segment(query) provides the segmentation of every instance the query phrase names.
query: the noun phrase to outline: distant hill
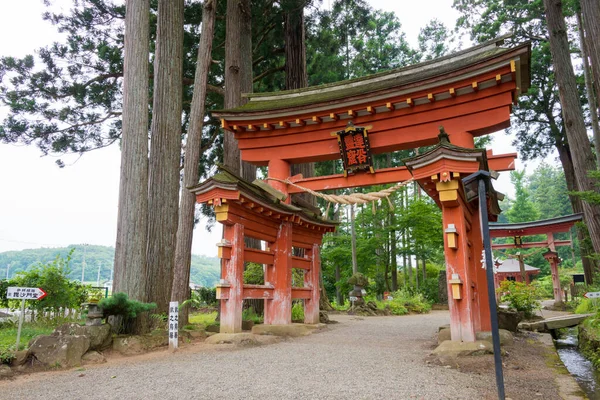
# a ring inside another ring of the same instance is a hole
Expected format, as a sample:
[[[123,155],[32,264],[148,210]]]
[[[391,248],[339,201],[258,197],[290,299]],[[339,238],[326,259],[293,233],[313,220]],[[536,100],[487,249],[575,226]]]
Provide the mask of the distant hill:
[[[26,270],[38,263],[46,263],[54,260],[58,254],[65,258],[72,249],[74,249],[69,267],[71,271],[69,277],[75,280],[81,280],[83,261],[85,255],[85,262],[84,283],[97,283],[98,271],[100,271],[100,284],[110,280],[113,266],[115,249],[113,247],[77,244],[62,248],[48,248],[30,249],[19,251],[0,252],[0,280],[7,277],[7,267],[9,277],[14,276],[17,272]],[[220,280],[220,264],[218,258],[198,255],[192,255],[191,276],[191,282],[198,285],[212,287]]]

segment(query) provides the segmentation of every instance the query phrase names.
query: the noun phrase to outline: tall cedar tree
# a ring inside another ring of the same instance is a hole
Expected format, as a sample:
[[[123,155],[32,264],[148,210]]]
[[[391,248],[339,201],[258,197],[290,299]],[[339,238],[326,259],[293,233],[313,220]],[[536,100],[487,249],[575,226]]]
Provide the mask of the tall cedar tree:
[[[583,22],[586,40],[590,58],[594,84],[597,97],[600,96],[600,2],[597,0],[580,0],[580,4],[583,17]]]
[[[251,11],[250,0],[227,0],[225,52],[225,95],[224,104],[225,110],[241,106],[247,101],[242,97],[242,93],[252,93],[252,54]],[[255,180],[256,169],[251,165],[241,161],[237,141],[232,133],[224,130],[223,149],[223,161],[226,166],[249,181]]]
[[[114,292],[126,292],[133,300],[146,301],[146,234],[147,229],[148,135],[148,87],[149,65],[148,59],[149,49],[149,0],[129,0],[127,4],[125,24],[123,99],[121,149],[121,165],[117,227],[117,234],[114,265]],[[142,332],[144,327],[140,324],[133,329],[138,332]]]
[[[196,201],[193,193],[185,188],[198,184],[199,176],[199,170],[200,152],[202,144],[202,132],[204,124],[208,74],[212,59],[211,56],[213,40],[217,0],[205,0],[202,15],[202,29],[198,51],[190,118],[190,123],[187,134],[187,139],[185,145],[183,179],[183,186],[181,194],[175,256],[173,283],[171,297],[171,301],[177,301],[181,303],[189,297],[189,288],[191,261],[191,251],[193,236],[195,208]],[[186,325],[188,321],[188,310],[186,306],[180,314],[180,325]]]
[[[571,62],[567,32],[562,7],[562,2],[558,0],[544,0],[547,21],[549,33],[550,44],[563,115],[566,131],[570,146],[577,186],[580,191],[596,190],[593,180],[588,176],[588,172],[595,169],[595,160],[591,150],[580,105],[575,76]],[[583,201],[583,208],[587,226],[596,253],[600,253],[600,206]]]
[[[178,216],[180,177],[181,127],[182,105],[183,41],[183,28],[184,0],[159,0],[158,7],[157,35],[155,57],[153,101],[153,112],[152,116],[148,190],[148,222],[147,275],[146,281],[148,300],[157,303],[157,313],[166,313],[171,296]]]

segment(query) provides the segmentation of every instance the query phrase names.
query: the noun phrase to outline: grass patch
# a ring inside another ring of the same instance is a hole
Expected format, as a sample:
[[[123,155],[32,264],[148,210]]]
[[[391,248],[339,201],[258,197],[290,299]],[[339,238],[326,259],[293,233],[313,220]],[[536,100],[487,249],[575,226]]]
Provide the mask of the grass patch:
[[[217,315],[216,311],[209,313],[200,313],[190,314],[189,317],[189,322],[190,324],[207,326],[214,323]]]
[[[17,323],[4,323],[0,325],[0,364],[8,362],[12,359],[15,350],[18,328]],[[41,335],[49,335],[54,330],[54,326],[50,326],[46,324],[30,323],[24,323],[22,327],[19,348],[19,350],[23,350],[27,348],[30,340]]]

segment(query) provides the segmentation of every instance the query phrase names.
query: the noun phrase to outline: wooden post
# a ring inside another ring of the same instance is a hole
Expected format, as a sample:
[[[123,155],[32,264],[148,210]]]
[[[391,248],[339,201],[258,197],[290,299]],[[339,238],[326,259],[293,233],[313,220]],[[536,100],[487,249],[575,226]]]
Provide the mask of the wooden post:
[[[305,271],[304,278],[304,285],[311,288],[311,298],[304,301],[304,323],[309,324],[315,324],[319,323],[319,304],[320,299],[319,282],[320,263],[319,244],[313,244],[312,250],[308,250],[308,254],[311,259],[311,270]]]
[[[558,270],[559,257],[557,252],[551,250],[543,255],[547,260],[550,264],[553,284],[554,295],[555,305],[562,305],[563,303],[562,289],[560,285],[560,282]]]
[[[274,286],[273,299],[265,299],[265,307],[264,324],[291,324],[291,305],[292,301],[291,288],[292,256],[292,226],[291,222],[283,222],[280,226],[276,241],[273,245],[274,255],[274,264],[267,266],[265,273],[265,283],[268,282]]]
[[[224,225],[224,238],[230,242],[232,246],[230,260],[224,260],[225,265],[222,269],[222,277],[230,286],[228,299],[221,300],[220,333],[237,333],[242,332],[243,283],[244,261],[244,226],[237,223],[233,225]]]

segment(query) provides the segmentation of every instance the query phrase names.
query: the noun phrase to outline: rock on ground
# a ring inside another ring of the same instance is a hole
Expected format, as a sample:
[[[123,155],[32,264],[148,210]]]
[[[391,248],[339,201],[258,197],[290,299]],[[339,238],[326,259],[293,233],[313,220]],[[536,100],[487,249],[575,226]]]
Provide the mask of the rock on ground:
[[[90,346],[90,339],[85,336],[73,336],[69,335],[63,336],[42,335],[32,340],[29,347],[29,352],[39,361],[48,366],[55,366],[60,367],[80,365],[82,356],[87,352]]]

